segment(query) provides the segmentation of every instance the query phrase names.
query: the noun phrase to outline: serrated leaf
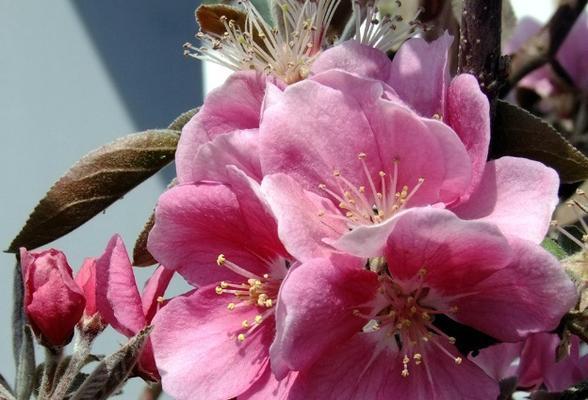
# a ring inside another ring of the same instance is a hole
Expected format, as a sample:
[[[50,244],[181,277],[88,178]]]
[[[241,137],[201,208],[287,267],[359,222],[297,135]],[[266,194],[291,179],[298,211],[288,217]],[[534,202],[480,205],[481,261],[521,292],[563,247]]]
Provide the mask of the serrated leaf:
[[[119,388],[124,383],[131,373],[141,354],[142,349],[152,330],[152,327],[147,327],[140,332],[118,351],[107,357],[99,363],[96,369],[92,372],[75,393],[72,397],[72,400],[99,400],[106,399]]]
[[[507,155],[523,157],[539,161],[553,168],[557,171],[562,182],[570,183],[588,179],[588,158],[567,141],[557,130],[545,121],[518,107],[505,101],[497,100],[495,123],[493,128],[492,147],[491,157],[496,158]]]
[[[153,265],[157,263],[157,262],[150,253],[147,248],[147,244],[149,233],[153,227],[155,220],[154,211],[150,216],[143,229],[136,240],[135,245],[133,251],[133,265],[137,267],[145,267]],[[174,178],[167,187],[167,189],[171,188],[177,184],[177,180],[178,179]]]
[[[84,156],[61,178],[53,186],[32,212],[24,227],[11,244],[8,251],[16,252],[20,246],[32,249],[50,242],[72,231],[105,209],[129,191],[154,174],[173,160],[180,133],[173,130],[151,130],[126,136],[108,144]]]
[[[546,238],[542,241],[541,245],[543,248],[553,255],[559,260],[563,259],[564,258],[568,255],[562,247],[556,242],[552,239],[548,238]]]
[[[181,131],[184,126],[199,110],[199,108],[196,108],[189,110],[179,115],[168,127],[168,129],[172,130]]]

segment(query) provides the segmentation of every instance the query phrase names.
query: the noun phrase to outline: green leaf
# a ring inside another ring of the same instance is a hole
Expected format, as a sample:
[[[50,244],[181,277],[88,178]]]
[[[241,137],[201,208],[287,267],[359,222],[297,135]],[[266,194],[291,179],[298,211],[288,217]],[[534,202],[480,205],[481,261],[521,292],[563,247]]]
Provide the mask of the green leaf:
[[[8,252],[15,252],[21,247],[33,249],[48,243],[72,231],[105,209],[132,189],[167,165],[173,160],[179,137],[179,132],[174,130],[151,130],[126,136],[97,149],[81,158],[64,176],[57,181],[33,211],[25,225],[9,247]]]
[[[556,170],[562,182],[570,183],[588,179],[588,158],[567,141],[553,126],[519,107],[499,99],[496,108],[496,115],[493,130],[491,157],[496,158],[507,155],[523,157],[539,161]]]
[[[549,238],[545,238],[542,242],[541,245],[543,248],[553,255],[559,260],[561,260],[566,257],[568,256],[568,255],[564,249],[555,241],[554,240]]]

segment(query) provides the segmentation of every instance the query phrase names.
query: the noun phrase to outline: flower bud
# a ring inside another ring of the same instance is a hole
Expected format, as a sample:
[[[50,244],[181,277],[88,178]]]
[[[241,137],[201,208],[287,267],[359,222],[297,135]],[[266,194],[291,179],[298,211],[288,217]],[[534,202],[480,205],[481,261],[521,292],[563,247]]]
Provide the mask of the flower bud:
[[[97,309],[96,296],[96,258],[86,258],[83,263],[81,268],[75,277],[75,281],[82,290],[86,301],[82,319],[79,326],[82,332],[83,333],[96,335],[102,331],[107,325],[100,314]]]
[[[63,346],[69,343],[73,335],[74,328],[82,316],[85,306],[85,300],[83,292],[73,279],[71,269],[64,254],[58,250],[52,249],[37,253],[29,252],[21,247],[20,254],[24,287],[24,308],[30,324],[41,344],[48,347]]]

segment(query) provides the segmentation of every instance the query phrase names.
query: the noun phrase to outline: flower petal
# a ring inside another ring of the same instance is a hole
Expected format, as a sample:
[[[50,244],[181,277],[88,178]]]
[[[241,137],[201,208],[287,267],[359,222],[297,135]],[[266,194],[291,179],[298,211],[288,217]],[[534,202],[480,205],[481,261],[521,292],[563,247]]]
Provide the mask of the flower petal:
[[[485,168],[490,140],[490,115],[488,99],[481,90],[475,77],[468,74],[461,74],[453,79],[448,88],[446,115],[447,122],[455,131],[465,146],[472,164],[472,179],[470,188],[462,194],[461,201],[465,201],[480,181]]]
[[[283,378],[289,370],[303,370],[312,364],[326,351],[331,349],[357,332],[366,324],[366,320],[353,314],[356,309],[367,314],[370,312],[368,303],[375,297],[378,284],[377,275],[364,269],[362,260],[342,255],[333,255],[330,259],[324,258],[311,260],[291,269],[281,288],[276,313],[276,338],[270,350],[272,361],[272,368],[278,379]]]
[[[520,340],[532,333],[552,330],[556,328],[564,314],[576,304],[577,294],[575,287],[557,260],[537,244],[516,238],[509,238],[510,245],[513,250],[514,256],[510,264],[476,285],[470,287],[471,294],[461,297],[454,302],[458,309],[454,319],[471,326],[500,340],[512,342]]]
[[[488,162],[485,169],[479,185],[466,203],[459,205],[453,210],[460,218],[484,221],[496,224],[505,235],[515,236],[538,243],[542,241],[549,227],[551,216],[558,202],[557,192],[559,185],[559,180],[556,172],[538,162],[522,158],[504,157],[497,160]]]
[[[233,73],[222,86],[214,90],[207,96],[204,104],[198,113],[184,126],[176,155],[176,164],[179,183],[188,183],[197,181],[196,176],[202,173],[193,162],[201,145],[222,134],[257,128],[259,124],[260,111],[265,91],[266,79],[264,75],[253,71],[246,71]]]
[[[152,320],[157,310],[160,306],[158,299],[163,296],[175,272],[160,265],[154,272],[145,285],[142,294],[142,304],[143,312],[148,323]]]
[[[321,213],[338,215],[339,211],[334,207],[331,201],[303,189],[295,179],[283,173],[266,176],[262,183],[262,189],[267,198],[278,221],[278,233],[288,252],[301,262],[314,258],[328,255],[333,249],[322,240],[326,238],[337,237],[347,229],[344,223],[339,220],[332,220],[327,217],[320,217]]]
[[[297,372],[290,372],[283,380],[277,381],[270,368],[266,368],[263,376],[258,380],[255,383],[249,390],[239,396],[239,400],[265,400],[269,399],[284,400],[288,399],[291,386],[293,385],[298,374]]]
[[[362,77],[375,79],[386,82],[390,75],[390,70],[391,62],[385,53],[370,46],[366,46],[355,40],[348,40],[340,44],[332,47],[322,52],[318,58],[312,63],[311,73],[316,74],[335,69],[342,70]]]
[[[446,32],[443,36],[430,43],[420,38],[412,38],[404,43],[396,54],[392,62],[389,83],[403,100],[409,104],[422,116],[431,117],[435,114],[442,115],[445,108],[446,91],[450,77],[448,63],[448,51],[454,39]]]
[[[215,283],[237,277],[234,273],[225,268],[219,268],[216,264],[217,257],[222,253],[229,260],[251,272],[259,275],[268,272],[266,260],[273,260],[285,252],[278,239],[275,221],[265,206],[251,190],[247,193],[244,189],[238,193],[226,185],[214,183],[200,183],[202,184],[177,186],[169,190],[160,197],[155,216],[155,224],[148,239],[148,248],[155,258],[168,268],[176,270],[192,284],[197,286]]]
[[[96,261],[96,306],[103,319],[116,330],[127,337],[132,337],[148,324],[143,313],[141,299],[136,284],[132,266],[122,239],[119,235],[114,235],[110,240],[105,251]]]
[[[214,286],[208,286],[172,300],[158,313],[153,321],[155,328],[151,336],[156,358],[165,392],[177,400],[206,399],[228,399],[239,395],[251,387],[262,375],[268,366],[268,350],[273,334],[273,321],[269,318],[242,342],[238,342],[236,335],[242,330],[242,320],[253,320],[257,312],[257,307],[247,305],[230,310],[226,307],[231,300],[229,296],[216,294]]]

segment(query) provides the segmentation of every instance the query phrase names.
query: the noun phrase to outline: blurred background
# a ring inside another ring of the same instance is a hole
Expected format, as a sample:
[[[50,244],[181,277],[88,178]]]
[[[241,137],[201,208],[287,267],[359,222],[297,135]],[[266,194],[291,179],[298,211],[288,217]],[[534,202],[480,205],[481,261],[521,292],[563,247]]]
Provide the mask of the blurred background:
[[[196,30],[193,11],[198,5],[198,0],[103,0],[99,1],[83,0],[0,0],[0,147],[2,154],[0,161],[0,248],[5,249],[26,220],[29,213],[55,180],[85,153],[120,136],[149,128],[164,127],[182,112],[200,105],[205,93],[222,83],[228,72],[216,66],[206,66],[182,56],[182,43],[191,41]],[[84,257],[101,255],[110,236],[117,231],[122,235],[130,251],[158,197],[173,175],[173,165],[148,181],[79,229],[50,245],[65,251],[74,270],[78,269]],[[0,339],[0,373],[11,383],[14,379],[10,326],[12,279],[15,257],[0,252]],[[543,21],[548,19],[552,10],[552,0],[512,0],[513,6],[518,17],[530,14]],[[106,354],[116,349],[126,339],[109,330],[97,343],[96,352]],[[137,399],[143,386],[139,379],[133,379],[119,399]],[[170,294],[182,293],[187,286],[179,281],[171,285]],[[153,269],[137,270],[140,287]]]

